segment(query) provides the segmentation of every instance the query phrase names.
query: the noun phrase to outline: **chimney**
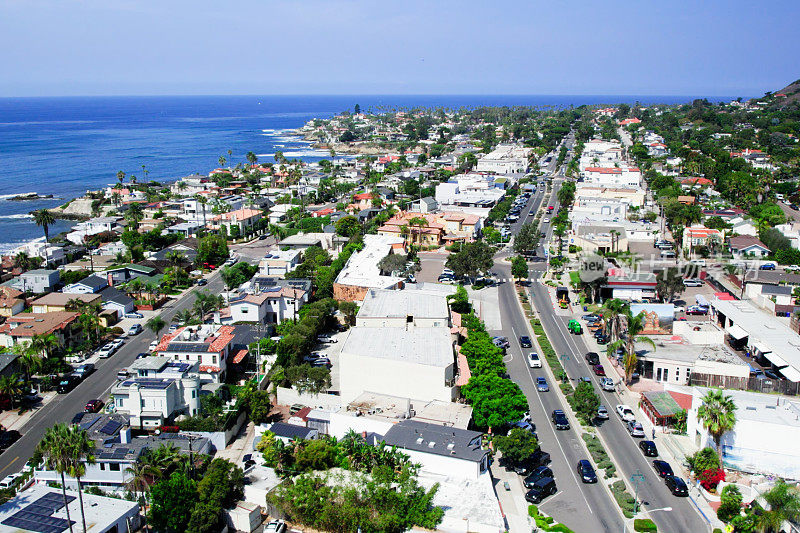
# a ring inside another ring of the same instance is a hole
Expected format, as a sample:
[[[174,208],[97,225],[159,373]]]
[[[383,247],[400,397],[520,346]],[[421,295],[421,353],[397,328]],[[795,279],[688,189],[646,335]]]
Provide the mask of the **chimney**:
[[[122,444],[126,444],[130,443],[131,437],[131,430],[129,426],[124,428],[119,432],[120,439],[120,443]]]

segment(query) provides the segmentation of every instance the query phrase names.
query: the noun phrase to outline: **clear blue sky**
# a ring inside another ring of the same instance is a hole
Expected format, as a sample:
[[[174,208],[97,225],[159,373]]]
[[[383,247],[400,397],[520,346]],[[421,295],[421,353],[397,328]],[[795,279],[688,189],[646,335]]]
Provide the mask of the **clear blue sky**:
[[[558,0],[406,1],[235,0],[0,0],[0,96],[161,94],[583,94],[756,96],[800,78],[800,0],[776,0],[762,4],[737,0]]]

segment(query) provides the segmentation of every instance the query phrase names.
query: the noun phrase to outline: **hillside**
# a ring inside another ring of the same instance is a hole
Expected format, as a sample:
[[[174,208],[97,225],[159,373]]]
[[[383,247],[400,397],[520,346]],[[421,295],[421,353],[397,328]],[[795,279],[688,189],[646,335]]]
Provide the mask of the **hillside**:
[[[782,89],[774,92],[773,95],[787,95],[784,97],[780,96],[776,96],[776,100],[775,103],[782,107],[793,103],[800,102],[800,80],[796,80]]]

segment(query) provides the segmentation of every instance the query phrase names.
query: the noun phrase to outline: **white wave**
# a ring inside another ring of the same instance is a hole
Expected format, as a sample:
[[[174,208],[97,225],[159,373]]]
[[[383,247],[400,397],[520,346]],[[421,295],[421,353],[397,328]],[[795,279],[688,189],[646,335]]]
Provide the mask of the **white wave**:
[[[26,193],[17,193],[0,195],[0,200],[7,199],[19,196],[26,195],[31,195],[38,194],[35,192],[30,192]]]
[[[4,215],[0,215],[0,220],[22,219],[32,219],[33,215],[26,213],[22,213],[20,214]]]

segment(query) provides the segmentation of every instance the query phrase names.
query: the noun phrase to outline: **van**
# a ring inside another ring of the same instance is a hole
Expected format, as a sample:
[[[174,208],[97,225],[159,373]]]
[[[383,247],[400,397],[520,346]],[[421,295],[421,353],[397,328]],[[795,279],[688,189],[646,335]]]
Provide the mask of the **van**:
[[[69,374],[71,375],[64,376],[58,384],[57,389],[57,393],[62,394],[68,393],[71,391],[80,383],[81,379],[80,377],[73,374]]]
[[[661,258],[674,258],[676,257],[676,253],[672,250],[662,250],[660,254]]]
[[[5,490],[9,489],[14,487],[16,480],[23,475],[20,473],[15,473],[3,478],[0,482],[0,489]]]

